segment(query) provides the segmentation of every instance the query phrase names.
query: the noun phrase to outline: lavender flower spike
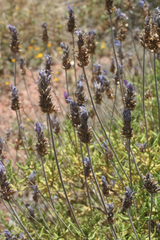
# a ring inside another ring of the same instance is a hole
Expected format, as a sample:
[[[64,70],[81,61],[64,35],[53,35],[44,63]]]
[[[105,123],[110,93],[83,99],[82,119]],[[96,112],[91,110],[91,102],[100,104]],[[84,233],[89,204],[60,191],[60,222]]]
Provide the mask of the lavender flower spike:
[[[42,129],[42,127],[40,123],[38,122],[37,122],[35,127],[35,131],[39,134],[38,135],[41,133]]]
[[[81,107],[80,106],[80,111],[79,116],[81,124],[85,127],[87,127],[87,121],[89,117],[89,114],[86,109],[84,105]]]
[[[4,234],[7,239],[12,239],[12,235],[9,230],[4,230]]]
[[[0,179],[5,171],[4,167],[1,161],[0,162]]]

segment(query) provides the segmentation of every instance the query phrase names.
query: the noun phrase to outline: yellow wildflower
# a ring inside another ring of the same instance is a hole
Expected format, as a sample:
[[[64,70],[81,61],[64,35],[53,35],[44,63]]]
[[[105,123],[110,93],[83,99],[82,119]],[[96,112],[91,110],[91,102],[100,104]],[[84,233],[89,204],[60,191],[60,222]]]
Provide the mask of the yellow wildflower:
[[[38,47],[33,48],[37,51],[38,49],[39,51],[39,47]]]
[[[52,45],[50,41],[47,45],[48,47],[52,47],[50,46]]]
[[[17,7],[14,9],[19,10],[19,6],[15,6]]]
[[[29,46],[30,51],[32,48],[33,50],[33,46]]]
[[[30,122],[31,121],[30,118],[27,118],[27,121]]]
[[[7,82],[6,80],[5,85],[8,86],[9,84],[8,80]]]
[[[34,39],[30,39],[32,40],[29,42],[34,43],[35,42]]]
[[[58,82],[59,80],[59,78],[55,78],[54,81]]]
[[[15,61],[15,59],[10,60],[14,63]]]
[[[58,75],[59,73],[59,71],[56,71],[55,74]]]
[[[44,56],[42,55],[44,54],[40,53],[36,56],[35,57],[36,59],[41,58]]]
[[[102,42],[101,45],[101,49],[105,49],[105,42]]]
[[[29,51],[26,53],[30,54],[32,52]]]
[[[61,29],[62,28],[62,24],[59,24],[58,27],[59,28]]]
[[[10,75],[7,75],[7,78],[10,78]]]

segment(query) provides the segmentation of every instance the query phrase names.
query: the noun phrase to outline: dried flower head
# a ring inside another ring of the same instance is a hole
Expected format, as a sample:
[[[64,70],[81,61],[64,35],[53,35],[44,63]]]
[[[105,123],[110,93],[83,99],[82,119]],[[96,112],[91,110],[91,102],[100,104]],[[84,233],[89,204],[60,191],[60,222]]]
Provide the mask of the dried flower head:
[[[55,134],[59,134],[60,132],[60,125],[58,117],[55,117],[54,120],[50,114],[51,125],[53,129],[53,132],[54,130]]]
[[[124,6],[127,12],[128,9],[129,10],[133,10],[134,8],[133,4],[133,0],[124,0],[123,3],[124,1]]]
[[[145,144],[139,143],[138,143],[135,145],[139,148],[140,152],[144,153],[146,151],[147,145],[149,143],[143,143]]]
[[[84,91],[84,84],[80,79],[77,83],[77,89],[75,95],[77,100],[77,104],[80,106],[82,106],[86,101],[86,95]]]
[[[38,86],[38,90],[40,94],[39,99],[39,106],[41,107],[41,111],[44,113],[52,113],[57,111],[59,109],[56,109],[54,104],[53,104],[51,92],[51,88],[50,83],[51,79],[51,75],[49,71],[45,72],[45,70],[41,70],[40,68],[39,73],[40,78],[39,76]]]
[[[79,114],[80,122],[80,126],[78,126],[78,134],[79,138],[81,141],[82,142],[87,144],[91,143],[92,139],[91,133],[92,131],[90,127],[88,125],[88,121],[87,123],[89,116],[89,114],[86,109],[84,105],[81,107],[80,108]]]
[[[15,141],[15,147],[14,147],[16,151],[18,151],[21,145],[22,147],[23,144],[22,135],[19,131],[18,133],[18,137]]]
[[[105,176],[103,176],[101,177],[102,183],[102,191],[105,196],[108,196],[109,194],[110,187],[107,182]]]
[[[133,202],[133,196],[135,192],[132,192],[129,187],[128,185],[127,187],[125,187],[126,192],[125,193],[124,199],[123,200],[121,212],[123,213],[124,212],[129,208],[132,206]]]
[[[109,15],[116,11],[116,7],[114,6],[113,5],[113,0],[105,0],[105,2],[107,14],[109,14]]]
[[[93,77],[91,80],[93,82],[94,82],[98,81],[99,83],[98,76],[102,74],[102,66],[103,65],[99,64],[99,62],[95,64],[94,63]]]
[[[134,69],[134,74],[135,76],[139,76],[139,71],[138,66],[135,66]]]
[[[13,236],[9,230],[4,230],[4,232],[5,240],[16,240],[17,238]]]
[[[46,22],[43,22],[41,25],[41,26],[43,30],[43,32],[41,36],[42,36],[42,41],[46,44],[48,44],[48,40],[49,38],[47,28]]]
[[[7,129],[6,132],[6,140],[9,141],[10,139],[11,134],[12,130],[12,127],[11,127]]]
[[[75,51],[75,55],[78,61],[78,66],[82,68],[88,65],[90,60],[89,61],[89,57],[88,50],[86,44],[86,40],[82,31],[81,30],[80,28],[79,30],[74,32],[77,34],[78,38],[77,44],[78,46],[78,50]]]
[[[114,74],[116,68],[114,58],[112,56],[111,61],[110,72],[112,72]]]
[[[125,87],[126,85],[127,91],[124,97],[125,107],[126,111],[127,110],[133,111],[134,110],[136,106],[136,102],[135,98],[136,94],[135,93],[135,89],[131,83],[130,83],[125,79],[123,80]]]
[[[45,57],[45,69],[47,74],[47,69],[50,73],[51,71],[51,69],[52,59],[50,55],[44,55]]]
[[[160,186],[156,185],[158,184],[158,182],[154,182],[154,179],[152,175],[148,172],[147,172],[146,176],[143,176],[144,180],[144,184],[143,184],[147,191],[152,194],[157,193],[159,190],[160,192]]]
[[[39,193],[37,185],[32,185],[31,187],[33,190],[33,194],[32,192],[33,196],[33,200],[37,203],[39,199],[40,195],[39,197]]]
[[[140,0],[139,3],[140,9],[141,7],[142,14],[144,19],[149,16],[151,15],[150,6],[152,5],[147,2],[149,1],[144,0]]]
[[[116,70],[116,72],[114,76],[114,79],[112,80],[114,80],[116,85],[119,85],[120,81],[119,77],[120,77],[120,79],[123,73],[123,66],[122,66],[119,64],[118,63],[119,71],[120,76],[119,76],[118,75],[118,70]]]
[[[103,90],[104,92],[103,87],[103,85],[99,82],[100,83],[95,82],[94,84],[94,88],[95,92],[94,95],[94,99],[96,104],[101,104],[102,99],[103,95]]]
[[[63,69],[67,70],[71,68],[71,65],[69,55],[69,48],[68,44],[66,44],[63,42],[61,42],[60,45],[63,51],[62,62]]]
[[[10,185],[10,182],[7,181],[7,177],[6,172],[3,165],[1,161],[0,162],[0,198],[1,198],[8,202],[12,199],[13,195],[16,191],[17,190],[13,190]]]
[[[80,123],[79,114],[78,104],[76,103],[75,102],[72,98],[69,97],[66,101],[70,104],[70,113],[71,113],[70,117],[72,124],[73,127],[77,127]]]
[[[85,157],[83,158],[84,162],[84,173],[86,177],[91,177],[92,173],[91,172],[91,167],[90,162],[88,157]]]
[[[106,142],[103,142],[103,144],[105,151],[106,158],[109,160],[113,160],[113,154]]]
[[[113,203],[109,204],[107,202],[108,207],[107,218],[107,223],[112,224],[114,223],[114,218],[113,215],[114,217],[113,209],[114,211],[114,207]]]
[[[36,173],[37,173],[34,169],[33,172],[29,175],[28,180],[30,186],[35,185],[35,183]]]
[[[19,57],[20,61],[20,67],[21,75],[26,75],[26,66],[25,68],[26,63],[22,57],[21,56]]]
[[[9,24],[8,26],[11,34],[11,39],[10,48],[13,53],[18,53],[19,52],[19,48],[20,42],[19,43],[18,33],[16,27],[13,26]]]
[[[88,30],[88,34],[86,38],[86,43],[88,51],[88,53],[93,54],[95,54],[96,44],[96,31],[94,30],[90,30],[89,32]]]
[[[69,32],[73,33],[75,31],[76,25],[76,21],[74,20],[76,20],[74,12],[72,8],[73,7],[68,6],[68,10],[69,16],[67,24],[68,30]]]
[[[152,99],[153,95],[151,90],[150,89],[146,91],[148,92],[145,93],[145,99]]]
[[[36,148],[37,152],[40,157],[44,157],[47,153],[48,142],[45,136],[43,131],[42,130],[41,124],[37,122],[35,128],[36,133],[37,131],[38,136],[38,140],[36,144]]]
[[[32,222],[34,222],[36,217],[35,216],[35,212],[33,208],[33,207],[28,204],[26,204],[26,208],[28,209],[29,216],[29,220]]]
[[[19,96],[19,92],[17,88],[15,86],[11,85],[11,109],[15,111],[19,110],[20,108]]]
[[[122,130],[122,135],[124,136],[128,139],[130,139],[132,136],[132,132],[133,128],[131,128],[131,114],[130,110],[124,110],[123,113],[123,121],[124,125],[122,129],[123,131]]]

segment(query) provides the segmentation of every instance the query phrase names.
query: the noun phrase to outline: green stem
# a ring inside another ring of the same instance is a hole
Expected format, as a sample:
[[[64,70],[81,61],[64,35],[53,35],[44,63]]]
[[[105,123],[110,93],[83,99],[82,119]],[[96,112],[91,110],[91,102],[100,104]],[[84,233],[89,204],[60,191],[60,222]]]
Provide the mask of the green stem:
[[[138,236],[136,232],[136,230],[133,223],[130,213],[129,208],[127,210],[128,215],[132,228],[137,240],[139,240]]]
[[[151,193],[151,206],[149,219],[148,226],[148,230],[149,240],[151,240],[151,219],[152,215],[153,203],[153,193]]]

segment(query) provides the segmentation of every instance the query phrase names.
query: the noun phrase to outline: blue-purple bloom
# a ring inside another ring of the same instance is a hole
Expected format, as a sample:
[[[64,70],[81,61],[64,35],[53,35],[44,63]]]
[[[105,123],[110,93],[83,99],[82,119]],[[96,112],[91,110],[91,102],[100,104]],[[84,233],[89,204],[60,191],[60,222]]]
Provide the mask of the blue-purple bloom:
[[[35,180],[36,174],[37,173],[34,169],[33,171],[29,176],[28,178],[29,182],[30,183],[35,184]]]
[[[127,187],[125,187],[126,192],[125,193],[126,198],[131,198],[135,192],[132,192],[129,187],[128,185]]]
[[[125,110],[124,108],[123,112],[123,116],[124,122],[130,122],[131,120],[131,111],[129,110]]]
[[[121,13],[121,9],[119,7],[116,12],[116,16],[119,17],[120,17]]]
[[[87,121],[89,117],[89,113],[87,111],[84,104],[83,106],[82,104],[82,107],[80,107],[79,116],[81,125],[83,125],[83,127],[87,127]]]
[[[89,36],[92,35],[96,36],[96,31],[94,30],[89,30],[88,33]]]
[[[46,22],[43,22],[41,25],[42,28],[46,29],[47,27]]]
[[[64,92],[64,97],[67,103],[70,103],[68,102],[67,101],[68,97],[69,97],[67,92]]]
[[[12,235],[9,230],[4,230],[4,233],[5,237],[10,238],[12,238]]]
[[[11,36],[13,33],[17,33],[17,31],[16,27],[13,26],[9,24],[8,27],[11,33]]]
[[[70,7],[68,4],[68,9],[70,14],[74,14],[73,7]]]
[[[138,3],[141,8],[143,8],[144,4],[146,1],[147,0],[140,0],[142,1],[138,1],[140,2]]]
[[[11,85],[11,97],[14,98],[18,98],[19,92],[17,88],[15,86]]]
[[[51,76],[50,71],[46,71],[48,72],[46,74],[45,70],[43,70],[39,69],[39,74],[41,78],[42,79],[38,79],[41,80],[41,83],[46,86],[47,85],[49,85],[51,80]]]
[[[120,48],[120,41],[118,40],[115,41],[115,46],[119,48]]]
[[[0,155],[2,153],[3,145],[3,141],[0,137]]]
[[[2,176],[5,171],[4,167],[1,161],[0,162],[0,176]]]
[[[42,127],[40,123],[38,122],[37,121],[35,128],[34,127],[35,131],[39,134],[38,135],[41,133],[42,129]]]

